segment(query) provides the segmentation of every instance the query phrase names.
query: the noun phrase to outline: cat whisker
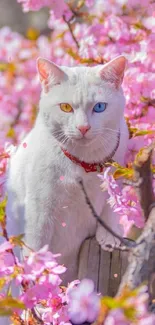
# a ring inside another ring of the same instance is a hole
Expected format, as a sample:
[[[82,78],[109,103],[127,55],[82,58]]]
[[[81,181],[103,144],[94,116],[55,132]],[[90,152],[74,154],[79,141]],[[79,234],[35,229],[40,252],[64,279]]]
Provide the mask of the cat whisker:
[[[52,135],[56,137],[56,136],[60,136],[65,134],[61,131],[52,131],[52,133],[51,131]]]
[[[52,134],[57,140],[63,144],[66,143],[69,139],[67,135],[66,135],[61,131],[53,131]]]
[[[105,137],[99,137],[98,140],[101,144],[103,149],[104,149],[104,150],[109,152],[109,139]]]
[[[117,134],[119,133],[119,130],[109,128],[105,127],[103,128],[102,129],[103,132],[105,130],[110,131],[114,133]],[[93,131],[98,131],[98,129],[100,133],[101,131],[102,130],[99,128]],[[126,134],[126,132],[123,132],[121,129],[121,134]]]
[[[118,134],[116,134],[110,133],[112,134],[106,133],[107,134],[103,133],[105,134],[101,133],[103,134],[98,134],[100,138],[101,137],[103,140],[103,142],[106,141],[106,140],[111,142],[112,141],[116,142],[117,138],[118,138]]]
[[[68,141],[70,140],[67,138],[62,138],[64,139],[60,140],[61,144],[66,144],[67,140]]]
[[[116,142],[117,138],[117,136],[112,134],[113,135],[106,135],[106,136],[102,134],[97,134],[97,141],[99,141],[99,138],[102,139],[102,144],[106,143],[104,142],[108,142],[108,143],[112,141],[115,142]]]

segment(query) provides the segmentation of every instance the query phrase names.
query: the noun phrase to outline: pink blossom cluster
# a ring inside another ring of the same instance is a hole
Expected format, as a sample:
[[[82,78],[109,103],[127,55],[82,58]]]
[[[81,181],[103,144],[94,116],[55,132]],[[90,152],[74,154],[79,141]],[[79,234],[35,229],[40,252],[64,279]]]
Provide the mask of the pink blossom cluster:
[[[131,315],[130,320],[126,318],[123,309],[119,308],[113,309],[108,315],[104,323],[104,325],[132,325],[136,324],[141,325],[153,325],[155,321],[155,317],[154,315],[150,315],[147,311],[147,304],[148,298],[147,287],[143,286],[138,291],[136,296],[134,297],[130,297],[126,299],[126,306],[132,309],[133,307],[133,315],[131,311]]]
[[[51,17],[54,19],[59,19],[63,16],[67,17],[65,18],[70,18],[71,16],[71,12],[69,8],[69,7],[64,0],[59,0],[59,2],[56,0],[39,0],[41,1],[35,0],[16,0],[20,3],[22,3],[23,7],[23,11],[26,12],[31,11],[29,10],[37,11],[44,7],[49,7],[51,11]]]
[[[155,62],[154,58],[155,38],[155,2],[151,0],[81,0],[77,1],[53,0],[16,0],[22,4],[24,12],[32,10],[36,11],[48,6],[50,15],[48,26],[53,30],[49,36],[41,35],[32,39],[14,32],[8,27],[0,28],[0,161],[0,204],[5,196],[5,182],[9,158],[25,135],[33,126],[37,112],[40,93],[40,86],[35,63],[38,56],[44,57],[53,61],[57,64],[70,66],[86,64],[87,65],[102,64],[123,53],[128,58],[128,63],[123,84],[126,100],[125,116],[130,124],[131,129],[138,130],[141,135],[132,137],[129,142],[126,158],[126,165],[131,166],[134,158],[139,149],[153,141],[155,130]],[[20,299],[27,308],[34,309],[39,305],[43,306],[41,317],[45,325],[69,323],[70,319],[75,323],[88,321],[92,322],[96,318],[100,308],[100,298],[94,292],[93,284],[87,280],[77,287],[77,282],[69,284],[67,290],[62,289],[60,276],[65,270],[65,266],[59,266],[54,255],[45,247],[38,252],[32,252],[29,258],[21,264],[10,251],[14,248],[10,242],[6,242],[4,246],[0,246],[0,275],[6,287],[12,281],[21,286],[26,286],[26,290],[21,292]],[[126,233],[133,222],[139,227],[143,227],[144,222],[139,202],[131,186],[121,188],[107,169],[104,175],[100,176],[104,186],[109,194],[109,203],[115,211],[119,213]],[[105,325],[115,325],[120,324],[124,325],[133,324],[130,320],[127,320],[122,310],[118,308],[110,311],[105,321]],[[137,325],[155,324],[154,317],[147,314],[147,310],[142,308],[142,319],[138,314]],[[139,298],[135,298],[134,305],[146,306],[144,301],[140,303]],[[17,307],[16,312],[21,315]]]
[[[121,222],[124,226],[124,231],[126,236],[128,231],[128,227],[130,228],[131,224],[134,222],[136,226],[142,228],[144,225],[144,221],[142,212],[140,204],[134,190],[131,186],[125,186],[121,191],[120,187],[117,183],[116,181],[110,173],[110,168],[107,168],[103,175],[99,175],[100,179],[103,181],[102,186],[101,184],[103,190],[107,190],[109,195],[109,197],[108,201],[111,206],[115,212],[119,213],[121,216]]]
[[[102,315],[102,309],[108,307],[106,300],[94,291],[94,285],[92,280],[85,279],[80,282],[77,280],[70,283],[67,288],[61,286],[61,280],[60,276],[66,271],[65,267],[57,263],[57,259],[60,254],[54,255],[48,251],[48,246],[45,246],[37,252],[30,251],[29,257],[25,258],[21,263],[14,254],[14,246],[13,242],[5,241],[0,247],[0,268],[1,288],[12,288],[12,286],[20,286],[21,290],[20,295],[13,305],[4,293],[0,295],[0,307],[3,300],[8,304],[4,307],[12,309],[12,319],[18,319],[20,324],[27,324],[27,319],[32,320],[35,315],[43,325],[62,325],[81,324],[85,322],[93,323],[95,321],[99,324],[101,323],[100,316],[100,312]],[[146,286],[137,289],[137,294],[129,292],[129,295],[125,294],[124,298],[120,297],[116,303],[114,298],[110,298],[113,302],[113,309],[109,308],[108,314],[103,316],[102,322],[106,325],[115,325],[119,324],[126,325],[142,325],[144,324],[153,325],[155,321],[155,315],[148,314],[147,307],[148,295]],[[129,317],[124,313],[128,311]],[[119,306],[119,300],[120,298],[120,309]]]
[[[45,325],[52,323],[54,324],[69,323],[69,317],[67,303],[67,297],[66,292],[60,288],[61,280],[59,275],[65,272],[66,270],[65,266],[58,265],[56,258],[60,255],[54,255],[49,251],[47,246],[43,247],[40,251],[36,252],[30,252],[29,257],[22,262],[24,263],[19,263],[12,250],[14,247],[10,242],[7,241],[0,245],[0,276],[4,281],[3,286],[14,285],[22,287],[21,293],[18,300],[24,303],[24,309],[32,309],[42,305],[42,313],[40,307],[40,319],[43,320]],[[22,311],[15,306],[13,311],[17,313],[22,319],[23,315]],[[4,298],[3,294],[0,300]],[[74,287],[74,283],[72,283],[72,287]],[[69,291],[71,285],[68,288]],[[12,251],[10,252],[10,248]]]

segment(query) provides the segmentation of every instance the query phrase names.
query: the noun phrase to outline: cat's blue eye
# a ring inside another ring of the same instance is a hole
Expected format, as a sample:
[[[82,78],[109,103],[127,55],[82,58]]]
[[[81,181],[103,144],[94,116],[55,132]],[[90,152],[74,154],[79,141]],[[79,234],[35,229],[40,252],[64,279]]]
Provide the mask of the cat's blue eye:
[[[107,103],[102,102],[98,102],[93,108],[93,111],[97,113],[101,113],[102,112],[106,109]]]

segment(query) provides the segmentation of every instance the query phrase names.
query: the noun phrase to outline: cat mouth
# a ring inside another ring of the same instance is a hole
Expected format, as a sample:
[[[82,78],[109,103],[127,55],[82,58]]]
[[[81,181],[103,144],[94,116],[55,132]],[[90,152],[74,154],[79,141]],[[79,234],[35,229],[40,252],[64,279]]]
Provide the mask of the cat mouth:
[[[97,139],[93,138],[90,138],[82,137],[80,138],[75,138],[73,139],[72,137],[72,143],[78,144],[80,146],[85,146],[89,145],[95,141]]]

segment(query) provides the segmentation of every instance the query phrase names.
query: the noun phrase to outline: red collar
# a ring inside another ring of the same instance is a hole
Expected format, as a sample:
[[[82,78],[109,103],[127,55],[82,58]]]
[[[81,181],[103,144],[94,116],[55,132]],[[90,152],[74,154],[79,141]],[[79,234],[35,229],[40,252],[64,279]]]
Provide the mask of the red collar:
[[[120,141],[120,130],[118,135],[117,142],[117,143],[113,151],[112,152],[109,156],[105,158],[104,162],[94,163],[89,163],[82,161],[76,157],[70,154],[68,151],[61,147],[62,150],[66,157],[67,157],[73,162],[78,165],[79,165],[84,169],[86,173],[93,172],[103,172],[104,168],[105,168],[107,163],[112,163],[113,161],[113,159],[112,159],[118,148]]]

